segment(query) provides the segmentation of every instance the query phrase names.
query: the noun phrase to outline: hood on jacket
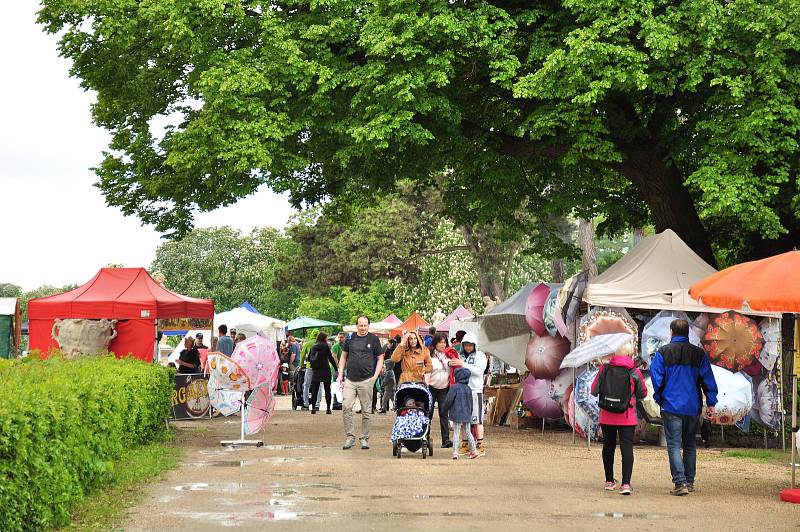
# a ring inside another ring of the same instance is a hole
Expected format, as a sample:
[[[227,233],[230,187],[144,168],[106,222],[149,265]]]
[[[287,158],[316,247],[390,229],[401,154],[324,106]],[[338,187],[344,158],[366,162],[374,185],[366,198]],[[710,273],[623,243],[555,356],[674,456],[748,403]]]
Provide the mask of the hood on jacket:
[[[611,359],[609,363],[612,365],[617,366],[624,367],[628,369],[634,369],[634,362],[632,358],[628,356],[620,355],[614,355]]]
[[[461,343],[472,343],[474,346],[475,344],[475,348],[476,352],[478,349],[477,336],[474,332],[469,332],[464,335],[464,336]]]
[[[455,374],[454,374],[456,382],[461,384],[468,385],[471,374],[469,370],[462,367],[460,367],[455,370]]]

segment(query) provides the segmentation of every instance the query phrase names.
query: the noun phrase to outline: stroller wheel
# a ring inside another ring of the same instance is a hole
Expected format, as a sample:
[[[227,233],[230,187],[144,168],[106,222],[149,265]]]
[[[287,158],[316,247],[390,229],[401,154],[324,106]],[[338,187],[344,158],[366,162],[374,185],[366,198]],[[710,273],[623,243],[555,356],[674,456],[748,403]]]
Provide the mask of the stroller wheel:
[[[426,459],[427,453],[426,455],[427,448],[426,446],[422,446],[421,451],[423,460]]]
[[[426,453],[430,456],[433,456],[433,446],[432,441],[429,437],[427,445],[428,452]]]
[[[397,459],[400,459],[401,457],[401,450],[402,448],[400,444],[395,444],[396,446],[396,455]]]
[[[392,452],[393,456],[397,456],[397,444],[395,443],[393,443],[392,448]]]

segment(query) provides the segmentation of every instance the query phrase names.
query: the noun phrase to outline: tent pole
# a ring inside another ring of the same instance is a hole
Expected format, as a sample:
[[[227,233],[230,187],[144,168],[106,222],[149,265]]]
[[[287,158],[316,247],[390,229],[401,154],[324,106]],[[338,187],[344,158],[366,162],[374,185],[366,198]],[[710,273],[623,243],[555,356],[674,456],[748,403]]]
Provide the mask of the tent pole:
[[[786,452],[785,419],[785,393],[783,381],[784,372],[783,355],[782,318],[781,319],[781,324],[778,329],[779,333],[778,347],[779,351],[779,355],[775,364],[779,364],[778,371],[773,371],[773,375],[775,375],[779,382],[780,406],[781,437],[782,449],[785,454]]]
[[[572,400],[574,400],[574,394],[576,379],[576,368],[573,367],[573,389],[572,394],[573,392]],[[572,440],[573,446],[576,442],[576,431],[574,425],[574,421],[573,419],[572,428]]]
[[[797,436],[798,438],[797,425],[797,399],[798,387],[797,389],[798,355],[797,348],[800,343],[800,333],[799,324],[795,315],[793,342],[792,351],[793,355],[792,376],[792,422],[791,429],[792,433],[791,444],[791,453],[792,477],[791,488],[795,490],[796,484]]]

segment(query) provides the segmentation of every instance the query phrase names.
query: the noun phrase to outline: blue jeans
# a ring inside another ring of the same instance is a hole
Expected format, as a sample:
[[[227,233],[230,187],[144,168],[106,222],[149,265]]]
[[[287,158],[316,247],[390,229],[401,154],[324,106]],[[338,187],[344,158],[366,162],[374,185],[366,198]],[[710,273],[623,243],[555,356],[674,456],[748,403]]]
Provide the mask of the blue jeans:
[[[661,415],[666,438],[672,480],[675,485],[694,483],[696,468],[696,435],[699,424],[699,416],[676,415],[662,410]]]

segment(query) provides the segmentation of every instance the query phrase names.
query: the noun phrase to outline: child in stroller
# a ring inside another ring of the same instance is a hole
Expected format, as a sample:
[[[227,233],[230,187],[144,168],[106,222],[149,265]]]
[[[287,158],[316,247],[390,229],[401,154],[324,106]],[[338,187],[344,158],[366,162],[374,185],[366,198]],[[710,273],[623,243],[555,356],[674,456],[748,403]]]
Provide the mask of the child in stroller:
[[[423,459],[433,454],[433,447],[429,432],[429,413],[432,403],[432,398],[426,385],[419,383],[404,383],[399,386],[395,395],[395,407],[397,415],[392,431],[391,439],[393,446],[393,455],[400,459],[403,447],[412,452],[416,452],[421,449]]]

